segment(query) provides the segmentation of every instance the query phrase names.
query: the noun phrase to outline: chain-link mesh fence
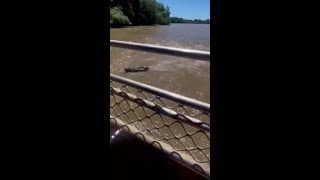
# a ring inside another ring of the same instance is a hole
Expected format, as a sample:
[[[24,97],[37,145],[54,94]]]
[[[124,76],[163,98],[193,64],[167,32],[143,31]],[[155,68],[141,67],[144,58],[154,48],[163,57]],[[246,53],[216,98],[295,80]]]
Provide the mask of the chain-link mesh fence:
[[[210,105],[165,91],[163,90],[117,76],[110,74],[110,123],[142,139],[166,153],[172,158],[192,169],[210,178]]]

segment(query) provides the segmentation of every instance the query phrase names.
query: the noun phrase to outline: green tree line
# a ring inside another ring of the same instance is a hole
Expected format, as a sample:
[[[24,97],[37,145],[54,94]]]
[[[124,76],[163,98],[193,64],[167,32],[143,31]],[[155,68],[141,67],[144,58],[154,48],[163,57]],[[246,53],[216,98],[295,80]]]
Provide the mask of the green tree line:
[[[170,19],[171,23],[185,23],[200,24],[210,24],[210,19],[203,20],[197,19],[193,20],[180,18],[176,17],[171,17]]]
[[[139,25],[152,25],[157,24],[162,25],[166,25],[170,24],[170,11],[168,6],[165,7],[162,3],[159,3],[154,0],[110,0],[110,25],[113,26]]]

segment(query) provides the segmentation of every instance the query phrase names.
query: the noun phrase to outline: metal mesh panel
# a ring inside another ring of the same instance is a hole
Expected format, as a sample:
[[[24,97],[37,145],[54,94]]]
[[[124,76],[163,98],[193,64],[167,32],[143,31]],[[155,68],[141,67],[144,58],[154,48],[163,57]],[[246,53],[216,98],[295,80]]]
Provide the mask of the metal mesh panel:
[[[151,144],[166,153],[172,158],[190,168],[199,172],[207,177],[210,177],[210,110],[201,108],[196,103],[192,105],[175,101],[168,96],[165,97],[156,91],[146,91],[145,88],[139,88],[139,84],[132,86],[123,82],[119,82],[111,76],[110,81],[110,123],[133,134]]]

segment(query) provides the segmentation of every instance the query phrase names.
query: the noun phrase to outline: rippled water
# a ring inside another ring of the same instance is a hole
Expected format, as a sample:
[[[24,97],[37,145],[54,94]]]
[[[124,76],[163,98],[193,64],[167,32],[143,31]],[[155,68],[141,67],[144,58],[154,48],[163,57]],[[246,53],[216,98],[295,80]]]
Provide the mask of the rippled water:
[[[190,59],[162,55],[151,53],[110,47],[111,56],[110,67],[111,73],[167,90],[192,98],[209,103],[210,103],[210,62],[198,61]],[[172,24],[169,26],[142,26],[111,29],[111,39],[141,43],[145,43],[173,47],[210,51],[210,25],[190,24]],[[177,174],[185,175],[182,179],[187,179],[187,177],[194,179],[199,179],[200,177],[191,178],[190,174],[186,175],[190,171],[186,171],[181,167],[181,173],[177,173],[180,168],[172,169],[173,175],[162,169],[167,166],[167,161],[164,167],[158,167],[150,166],[151,162],[157,161],[155,164],[161,164],[158,159],[147,158],[150,162],[145,162],[146,167],[141,167],[134,164],[135,169],[131,172],[137,174],[142,169],[150,171],[160,172],[164,172],[160,174],[169,174],[168,178],[173,178]],[[136,147],[132,145],[124,147],[121,145],[127,145],[127,135],[126,138],[118,138],[118,144],[112,144],[115,150],[114,159],[115,164],[120,164],[114,167],[121,170],[126,169],[132,170],[132,166],[126,168],[127,161],[118,161],[125,158],[118,158],[126,152],[132,157],[137,157],[127,152],[138,151],[135,149],[123,152],[120,150]],[[122,70],[127,67],[140,66],[138,65],[149,66],[151,71],[135,73],[126,73]],[[194,140],[202,146],[208,146],[209,142],[205,141],[201,134],[195,134]],[[186,134],[181,134],[185,130],[180,126],[174,127],[172,132],[182,137]],[[157,125],[164,123],[155,115],[152,120]],[[131,162],[141,161],[141,157],[151,153],[144,152]],[[181,142],[188,146],[191,142],[186,138],[181,138]],[[116,131],[118,127],[114,127],[110,135],[112,136]],[[159,179],[169,179],[166,177],[159,177]],[[139,151],[145,151],[146,148],[141,148]],[[153,158],[160,156],[154,155]],[[115,153],[121,151],[118,155]],[[137,112],[140,116],[142,113]],[[162,134],[157,135],[162,136]]]
[[[110,47],[111,55],[110,69],[112,73],[167,90],[192,98],[209,103],[210,101],[210,62],[197,61],[189,59],[138,51],[129,50]],[[169,26],[142,26],[123,28],[119,28],[111,29],[111,40],[118,40],[159,45],[182,48],[210,51],[210,25],[202,24],[172,24]],[[127,67],[134,67],[139,65],[150,66],[150,71],[137,73],[126,73],[122,70]]]

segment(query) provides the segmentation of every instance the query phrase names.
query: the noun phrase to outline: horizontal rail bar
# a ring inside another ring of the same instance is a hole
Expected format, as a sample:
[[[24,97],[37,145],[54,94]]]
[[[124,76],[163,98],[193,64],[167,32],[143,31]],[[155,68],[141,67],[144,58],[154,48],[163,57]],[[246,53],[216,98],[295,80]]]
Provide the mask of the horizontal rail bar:
[[[192,126],[202,130],[205,132],[211,133],[210,132],[210,125],[201,121],[198,119],[185,115],[181,114],[167,108],[163,107],[161,107],[152,102],[148,100],[144,100],[130,93],[126,93],[116,88],[110,88],[110,92],[111,94],[115,94],[125,99],[127,99],[139,105],[150,109],[156,112],[160,113],[177,120],[186,124],[188,124]]]
[[[121,48],[125,48],[134,50],[147,51],[163,54],[169,55],[182,57],[196,59],[206,61],[210,61],[210,52],[197,50],[186,49],[169,47],[154,45],[137,43],[129,42],[114,40],[110,40],[110,46]]]
[[[110,80],[113,80],[142,90],[168,99],[179,103],[181,104],[185,104],[196,109],[203,111],[207,113],[210,113],[210,104],[209,104],[193,99],[180,95],[161,89],[145,84],[135,81],[112,74],[110,74]]]

